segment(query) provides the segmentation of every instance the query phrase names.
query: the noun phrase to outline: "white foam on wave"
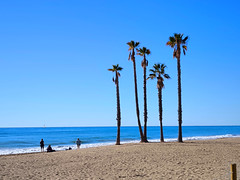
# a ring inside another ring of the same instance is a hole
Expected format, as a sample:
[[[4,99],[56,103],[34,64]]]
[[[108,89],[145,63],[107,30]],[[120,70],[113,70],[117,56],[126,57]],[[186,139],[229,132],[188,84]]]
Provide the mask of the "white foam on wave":
[[[227,135],[222,135],[208,136],[202,136],[188,137],[183,138],[183,140],[207,140],[216,139],[227,138],[240,137],[240,135],[225,134]]]
[[[19,149],[19,148],[14,149],[10,148],[12,149],[1,149],[0,151],[0,155],[16,154],[31,153],[40,152],[40,149],[38,148],[23,148]]]
[[[183,137],[183,141],[194,140],[207,140],[216,139],[227,138],[231,138],[240,137],[240,135],[225,134],[227,135],[222,135],[206,136],[199,136],[187,137]],[[164,142],[173,142],[177,141],[177,138],[169,138],[164,140],[166,141]],[[157,139],[153,139],[155,140],[148,140],[151,142],[158,142],[161,140]]]
[[[24,148],[18,149],[20,148],[12,149],[1,149],[0,151],[0,155],[18,154],[31,153],[35,153],[40,152],[40,147],[33,147],[31,148]],[[183,139],[184,141],[189,140],[208,140],[212,139],[229,138],[240,137],[240,135],[237,135],[227,134],[225,135],[206,136],[202,136],[184,137]],[[86,144],[82,144],[81,147],[82,148],[89,148],[93,147],[106,146],[113,145],[116,143],[114,142],[107,142],[105,143]],[[52,146],[53,149],[57,151],[62,151],[67,150],[70,148],[73,150],[77,149],[76,145],[67,145],[63,146]],[[133,140],[129,141],[121,141],[121,144],[134,143],[139,143],[139,140]],[[165,139],[165,142],[173,142],[177,141],[177,138],[169,138]],[[160,142],[160,140],[158,139],[152,139],[148,141],[151,142]],[[45,149],[46,151],[46,148]]]

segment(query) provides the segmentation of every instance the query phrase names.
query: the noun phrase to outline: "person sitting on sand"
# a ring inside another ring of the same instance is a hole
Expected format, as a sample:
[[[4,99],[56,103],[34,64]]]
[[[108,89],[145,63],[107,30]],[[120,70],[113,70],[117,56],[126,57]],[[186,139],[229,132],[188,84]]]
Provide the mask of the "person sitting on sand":
[[[40,142],[41,152],[45,151],[44,150],[44,142],[42,138]]]
[[[54,152],[56,151],[52,149],[51,145],[50,144],[47,148],[47,152]]]
[[[80,148],[81,142],[79,139],[79,137],[76,142],[78,150]]]

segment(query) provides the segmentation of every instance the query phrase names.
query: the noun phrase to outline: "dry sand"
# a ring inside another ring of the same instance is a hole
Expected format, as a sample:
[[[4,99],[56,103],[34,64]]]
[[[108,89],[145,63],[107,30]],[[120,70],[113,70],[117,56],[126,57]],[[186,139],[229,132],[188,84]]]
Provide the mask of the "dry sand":
[[[161,179],[165,180],[172,179],[194,180],[196,179],[211,180],[215,179],[220,180],[230,179],[230,163],[237,163],[239,173],[240,171],[240,138],[228,138],[226,139],[200,141],[187,141],[183,143],[172,142],[164,143],[152,143],[126,144],[118,146],[108,146],[84,149],[47,153],[24,154],[16,155],[10,155],[0,156],[0,179]],[[240,177],[240,172],[237,177]]]

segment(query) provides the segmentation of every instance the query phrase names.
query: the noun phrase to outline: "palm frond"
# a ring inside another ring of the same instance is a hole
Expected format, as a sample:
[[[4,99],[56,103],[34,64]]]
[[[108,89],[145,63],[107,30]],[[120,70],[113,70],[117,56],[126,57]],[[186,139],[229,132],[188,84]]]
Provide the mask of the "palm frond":
[[[186,45],[182,45],[182,47],[184,55],[185,55],[187,50],[187,46]]]
[[[108,71],[110,71],[114,72],[114,69],[108,69]]]
[[[122,67],[118,67],[117,70],[117,71],[121,71],[123,68]]]
[[[152,79],[156,78],[156,74],[149,74],[149,77],[146,79]]]
[[[169,41],[174,42],[176,42],[175,36],[176,35],[172,36],[169,37]]]
[[[137,55],[143,56],[145,55],[141,52],[139,51],[138,50]]]
[[[131,48],[132,44],[132,41],[128,42],[127,41],[127,46],[128,44]]]
[[[178,33],[174,33],[174,36],[176,41],[180,39],[181,39],[182,34]]]
[[[187,51],[187,46],[186,45],[182,45],[182,48]]]
[[[167,68],[166,67],[166,65],[164,64],[162,64],[160,65],[161,69]]]
[[[135,48],[139,46],[140,42],[136,42],[135,44]]]
[[[131,56],[131,50],[129,54],[128,60],[130,60]]]
[[[189,37],[187,36],[181,41],[185,44]]]
[[[162,64],[161,65],[161,69],[160,67],[161,71],[160,73],[162,74],[166,73],[165,72],[166,65]]]
[[[170,79],[170,76],[167,74],[162,75],[165,77],[163,78]]]
[[[170,48],[174,48],[174,47],[176,43],[171,41],[168,41],[166,44],[166,45],[172,47]]]
[[[156,70],[159,70],[160,68],[160,64],[154,64],[153,68]]]
[[[129,47],[128,51],[131,51],[132,50],[132,46],[131,42],[128,42],[127,44]]]
[[[151,52],[148,48],[146,52],[147,55],[151,54]]]
[[[153,73],[156,73],[156,71],[152,69],[148,70]]]

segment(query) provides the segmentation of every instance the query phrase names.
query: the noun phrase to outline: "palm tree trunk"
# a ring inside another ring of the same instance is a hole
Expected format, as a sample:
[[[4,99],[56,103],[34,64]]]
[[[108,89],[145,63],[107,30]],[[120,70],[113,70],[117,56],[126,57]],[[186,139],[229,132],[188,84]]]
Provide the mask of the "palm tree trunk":
[[[163,112],[162,105],[162,89],[160,86],[158,89],[158,93],[159,107],[159,113],[160,127],[160,141],[163,142],[164,142],[163,130],[162,119],[162,110]]]
[[[148,142],[147,139],[147,99],[146,84],[146,66],[144,66],[144,78],[143,76],[144,80],[143,84],[144,94],[144,142]],[[144,56],[144,62],[146,65],[146,60]]]
[[[137,84],[137,79],[136,70],[135,57],[131,60],[133,61],[134,75],[135,91],[136,108],[136,111],[138,123],[139,131],[141,139],[141,142],[144,142],[144,138],[141,125],[139,113],[138,97]],[[133,53],[134,55],[134,50]]]
[[[180,59],[180,52],[179,55],[177,59],[177,63],[178,79],[178,117],[179,127],[178,142],[183,142],[182,137],[182,107],[181,92],[181,74]]]
[[[116,145],[120,145],[120,133],[121,119],[120,104],[120,100],[119,89],[119,85],[117,71],[116,73],[116,81],[117,81],[116,85],[116,89],[117,103],[117,134]]]

